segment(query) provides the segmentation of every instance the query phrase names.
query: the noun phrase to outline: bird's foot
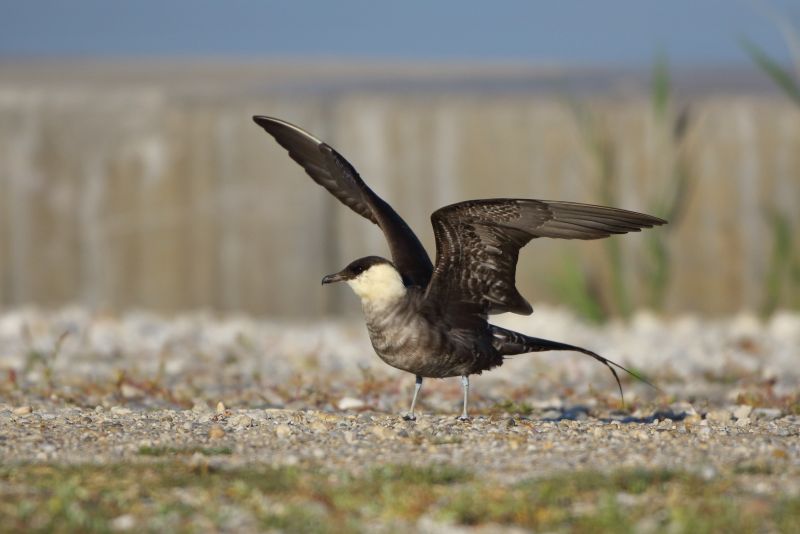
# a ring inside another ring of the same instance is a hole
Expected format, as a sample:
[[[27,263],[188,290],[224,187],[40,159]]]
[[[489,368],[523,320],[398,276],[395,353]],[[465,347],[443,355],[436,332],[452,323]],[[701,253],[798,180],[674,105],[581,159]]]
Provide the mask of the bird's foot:
[[[470,417],[466,415],[461,415],[456,418],[459,421],[464,422],[468,422],[470,421]]]
[[[416,421],[416,416],[412,413],[407,413],[402,416],[403,420],[410,421]]]

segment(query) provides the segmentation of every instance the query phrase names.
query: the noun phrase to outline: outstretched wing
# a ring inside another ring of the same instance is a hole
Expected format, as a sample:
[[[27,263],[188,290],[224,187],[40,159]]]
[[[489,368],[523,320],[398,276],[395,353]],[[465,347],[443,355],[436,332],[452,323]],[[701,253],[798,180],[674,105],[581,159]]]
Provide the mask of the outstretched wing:
[[[515,286],[515,273],[519,250],[533,238],[542,237],[573,239],[595,239],[629,232],[667,223],[660,218],[615,208],[568,202],[519,199],[492,199],[468,201],[443,207],[431,215],[437,249],[434,273],[425,295],[438,301],[473,305],[476,313],[487,314],[509,312],[527,315],[533,312],[531,306],[519,293]]]
[[[275,138],[278,143],[289,152],[290,157],[304,168],[308,175],[351,209],[379,226],[387,239],[394,264],[409,285],[426,286],[430,280],[433,269],[429,256],[415,234],[398,214],[366,185],[351,164],[331,147],[298,127],[281,120],[264,116],[254,116],[253,120]]]

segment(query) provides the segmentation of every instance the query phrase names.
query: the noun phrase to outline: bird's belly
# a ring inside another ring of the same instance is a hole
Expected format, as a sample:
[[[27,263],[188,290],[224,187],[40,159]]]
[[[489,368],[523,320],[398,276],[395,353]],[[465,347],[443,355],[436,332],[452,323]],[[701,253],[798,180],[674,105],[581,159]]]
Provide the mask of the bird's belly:
[[[401,327],[376,324],[368,324],[368,330],[373,347],[380,358],[386,363],[394,367],[423,377],[440,378],[470,374],[474,365],[475,355],[459,346],[450,339],[447,332],[435,330],[421,320],[411,322]]]

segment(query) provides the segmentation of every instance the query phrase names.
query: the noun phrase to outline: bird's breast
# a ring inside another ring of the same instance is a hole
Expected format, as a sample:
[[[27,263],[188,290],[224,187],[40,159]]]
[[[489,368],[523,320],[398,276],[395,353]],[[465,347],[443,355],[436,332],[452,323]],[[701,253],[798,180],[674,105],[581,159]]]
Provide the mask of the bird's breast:
[[[398,306],[390,310],[383,310],[379,313],[365,309],[367,327],[371,342],[378,356],[389,365],[408,372],[427,377],[444,377],[468,374],[473,364],[474,356],[471,352],[460,347],[451,336],[446,325],[433,321],[417,311],[411,306]]]

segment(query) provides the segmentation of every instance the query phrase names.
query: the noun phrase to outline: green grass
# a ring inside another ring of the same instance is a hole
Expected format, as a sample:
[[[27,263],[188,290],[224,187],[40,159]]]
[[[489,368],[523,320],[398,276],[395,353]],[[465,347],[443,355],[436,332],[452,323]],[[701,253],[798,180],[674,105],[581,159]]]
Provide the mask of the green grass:
[[[651,134],[657,144],[657,156],[648,174],[653,191],[647,195],[644,211],[669,221],[667,226],[645,232],[643,249],[633,254],[625,254],[624,242],[614,237],[603,242],[603,255],[595,259],[604,263],[610,279],[601,292],[576,259],[570,259],[557,277],[553,289],[565,303],[587,319],[598,322],[612,316],[629,318],[638,305],[645,304],[653,310],[664,311],[672,279],[673,263],[670,251],[670,238],[679,226],[687,206],[694,178],[687,153],[687,135],[692,124],[692,115],[688,107],[676,107],[671,82],[669,64],[665,55],[661,54],[655,60],[652,73],[650,99],[653,122]],[[590,106],[571,99],[570,104],[580,134],[592,162],[591,178],[595,186],[594,196],[599,203],[609,206],[620,206],[620,141],[614,134],[612,116],[593,111]]]
[[[190,455],[197,453],[205,456],[226,455],[232,455],[232,448],[224,446],[218,447],[192,447],[180,448],[161,446],[154,447],[148,446],[141,446],[138,451],[138,455],[143,456],[149,456],[158,457],[167,456]]]
[[[294,532],[366,532],[380,524],[390,531],[410,530],[422,516],[463,525],[514,525],[533,530],[579,532],[632,532],[644,529],[659,532],[711,532],[788,531],[800,522],[800,498],[750,494],[740,477],[762,476],[762,470],[748,465],[710,481],[686,472],[662,470],[623,470],[610,474],[595,472],[570,472],[504,486],[449,464],[426,467],[391,465],[356,474],[297,467],[252,466],[226,469],[199,468],[180,461],[102,465],[21,465],[0,467],[0,531],[105,532],[113,530],[115,518],[129,514],[137,531],[187,531],[233,529],[243,521],[252,528]]]
[[[515,402],[511,400],[505,400],[497,403],[492,411],[509,414],[526,416],[532,414],[534,410],[532,406],[525,402]]]

